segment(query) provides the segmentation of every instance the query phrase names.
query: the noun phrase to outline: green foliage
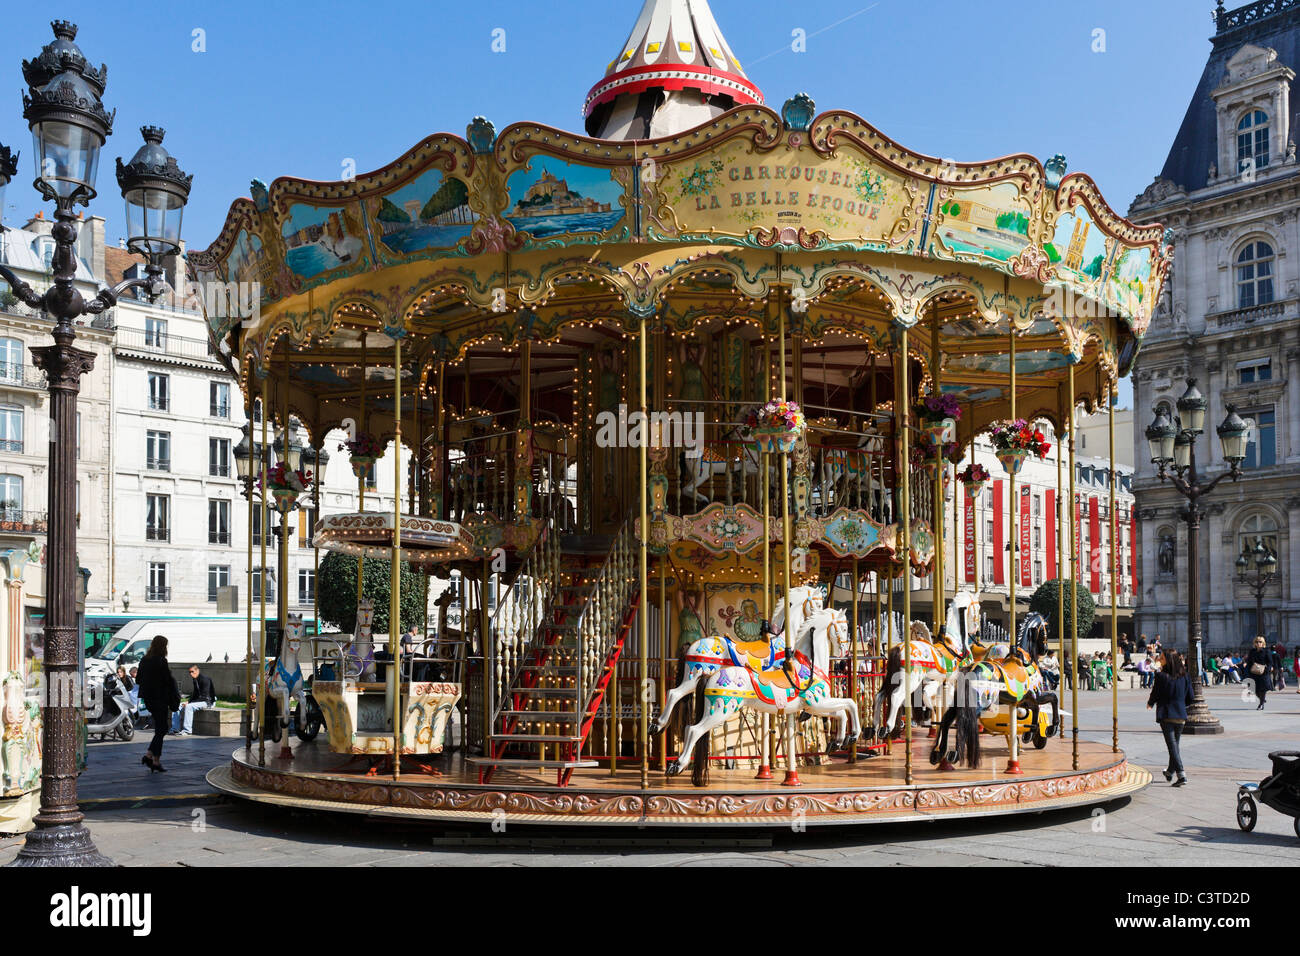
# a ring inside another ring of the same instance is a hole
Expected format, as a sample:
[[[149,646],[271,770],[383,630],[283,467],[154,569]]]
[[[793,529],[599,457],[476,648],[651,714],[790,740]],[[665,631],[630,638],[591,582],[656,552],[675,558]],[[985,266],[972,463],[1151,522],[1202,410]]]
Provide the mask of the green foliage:
[[[430,198],[421,211],[421,218],[425,220],[431,220],[444,213],[465,204],[468,200],[468,189],[462,181],[454,178],[447,178],[442,185]]]
[[[1044,249],[1048,257],[1050,262],[1054,264],[1060,262],[1062,258],[1059,252],[1053,243],[1048,242],[1044,244]]]
[[[1082,269],[1083,273],[1095,278],[1100,277],[1102,267],[1104,263],[1104,254],[1099,254]]]
[[[337,627],[344,632],[351,632],[355,629],[357,599],[356,588],[357,566],[355,557],[330,551],[321,561],[317,583],[321,621]],[[372,629],[377,634],[388,633],[391,564],[379,559],[365,559],[363,570],[363,594],[374,602],[376,611]],[[400,626],[403,631],[414,623],[422,623],[427,599],[428,577],[410,569],[404,562],[401,566],[400,589],[401,593]]]
[[[995,220],[995,224],[998,229],[1013,231],[1023,235],[1027,235],[1028,227],[1028,219],[1024,214],[1016,212],[1005,212],[999,214]]]
[[[386,198],[381,200],[381,207],[377,214],[376,218],[382,222],[409,223],[410,219],[409,215],[402,209]]]
[[[1062,586],[1060,579],[1052,579],[1039,586],[1031,598],[1029,606],[1031,611],[1038,613],[1048,620],[1050,642],[1054,645],[1058,640],[1059,631],[1057,622],[1058,600],[1058,591]],[[1079,582],[1075,582],[1075,592],[1078,597],[1077,637],[1082,640],[1090,635],[1094,621],[1096,608],[1095,603],[1087,588]],[[1070,620],[1072,609],[1070,589],[1064,588],[1064,616],[1066,623]]]

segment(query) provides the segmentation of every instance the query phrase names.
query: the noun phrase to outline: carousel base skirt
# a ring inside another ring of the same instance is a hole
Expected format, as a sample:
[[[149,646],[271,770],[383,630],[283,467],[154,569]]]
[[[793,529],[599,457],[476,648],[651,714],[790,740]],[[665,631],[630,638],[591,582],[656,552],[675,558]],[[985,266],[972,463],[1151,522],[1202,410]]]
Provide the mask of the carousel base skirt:
[[[691,787],[688,774],[669,778],[652,763],[648,788],[641,789],[639,766],[631,763],[612,775],[607,768],[576,768],[568,787],[556,787],[554,769],[499,768],[486,785],[478,783],[478,768],[452,753],[434,760],[439,776],[405,770],[395,781],[390,773],[367,777],[366,768],[317,744],[293,743],[294,759],[286,761],[267,753],[266,766],[258,767],[256,754],[237,749],[229,765],[215,768],[206,777],[213,787],[235,798],[284,807],[359,814],[408,822],[541,824],[597,826],[788,827],[795,825],[866,824],[1030,813],[1106,803],[1142,790],[1150,783],[1151,775],[1102,744],[1080,741],[1079,770],[1073,770],[1069,743],[1054,738],[1045,750],[1021,753],[1022,776],[1005,776],[1006,753],[985,737],[982,768],[941,771],[929,765],[929,745],[920,731],[913,737],[913,784],[906,786],[903,748],[895,742],[891,754],[861,758],[853,765],[840,756],[820,766],[800,766],[798,787],[753,778],[753,771],[713,765],[707,787]]]

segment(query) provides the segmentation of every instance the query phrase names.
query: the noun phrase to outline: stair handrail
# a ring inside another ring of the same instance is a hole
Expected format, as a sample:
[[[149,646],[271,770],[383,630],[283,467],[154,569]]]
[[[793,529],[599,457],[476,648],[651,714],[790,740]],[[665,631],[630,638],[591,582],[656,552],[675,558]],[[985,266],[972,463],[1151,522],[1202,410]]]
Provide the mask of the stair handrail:
[[[501,592],[486,635],[491,648],[490,673],[485,673],[485,692],[489,694],[489,710],[493,718],[484,733],[491,735],[504,707],[509,690],[524,660],[525,652],[550,608],[559,589],[559,536],[554,527],[553,516],[547,515],[537,538],[527,551],[505,589]],[[522,582],[531,582],[525,590]]]
[[[596,692],[596,681],[616,642],[633,590],[637,585],[633,563],[637,548],[633,517],[629,515],[615,535],[605,559],[595,578],[592,591],[578,619],[576,631],[578,656],[576,674],[578,713],[579,717],[587,712]]]

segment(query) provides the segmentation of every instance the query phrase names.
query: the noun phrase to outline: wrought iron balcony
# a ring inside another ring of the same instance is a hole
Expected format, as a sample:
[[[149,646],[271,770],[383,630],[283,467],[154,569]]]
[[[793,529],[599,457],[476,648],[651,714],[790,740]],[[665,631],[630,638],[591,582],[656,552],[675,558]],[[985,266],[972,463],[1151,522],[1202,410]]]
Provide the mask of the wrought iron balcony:
[[[48,512],[26,511],[10,508],[0,508],[0,532],[13,532],[29,534],[45,534],[48,530]]]
[[[170,602],[171,598],[171,587],[146,587],[146,601],[153,602]]]
[[[0,362],[0,387],[6,387],[39,390],[45,390],[48,384],[48,380],[45,372],[26,365],[22,363],[6,363]]]
[[[164,458],[160,458],[148,457],[146,464],[148,470],[161,471],[170,472],[170,457]]]
[[[209,544],[215,544],[226,545],[230,544],[231,536],[229,531],[209,531]]]
[[[169,527],[164,526],[149,525],[146,529],[146,540],[168,542],[170,539]]]
[[[24,442],[20,439],[6,439],[0,441],[0,452],[23,453],[24,449]]]

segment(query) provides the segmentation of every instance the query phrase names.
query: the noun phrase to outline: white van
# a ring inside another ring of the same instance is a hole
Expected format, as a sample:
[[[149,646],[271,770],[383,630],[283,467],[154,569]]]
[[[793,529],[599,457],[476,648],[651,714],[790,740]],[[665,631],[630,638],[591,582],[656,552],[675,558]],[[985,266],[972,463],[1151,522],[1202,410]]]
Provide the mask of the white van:
[[[230,618],[207,620],[137,620],[129,622],[113,635],[95,655],[86,659],[86,677],[115,671],[118,666],[137,667],[156,635],[168,637],[168,660],[172,663],[243,662],[247,655],[247,620]],[[259,640],[255,631],[254,640]]]

